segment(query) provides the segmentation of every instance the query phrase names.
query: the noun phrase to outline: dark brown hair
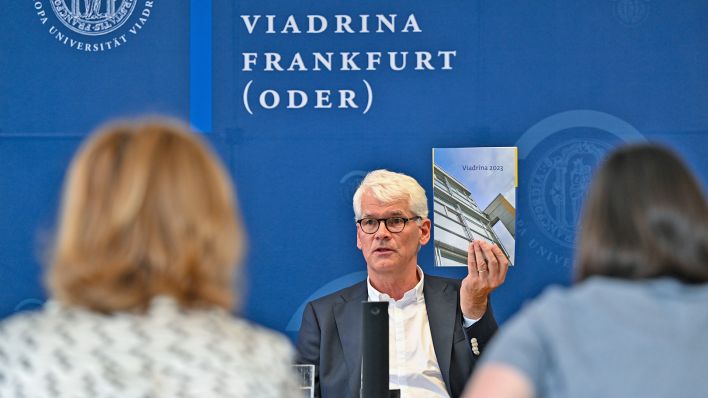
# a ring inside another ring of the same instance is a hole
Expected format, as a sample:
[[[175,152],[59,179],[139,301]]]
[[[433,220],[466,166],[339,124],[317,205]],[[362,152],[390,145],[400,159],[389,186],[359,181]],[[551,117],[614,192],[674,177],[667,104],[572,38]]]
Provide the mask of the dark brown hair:
[[[698,183],[680,159],[666,148],[653,144],[644,144],[625,147],[611,153],[594,176],[582,214],[576,263],[577,280],[582,280],[594,274],[633,280],[671,276],[686,283],[708,283],[708,209],[704,195]]]

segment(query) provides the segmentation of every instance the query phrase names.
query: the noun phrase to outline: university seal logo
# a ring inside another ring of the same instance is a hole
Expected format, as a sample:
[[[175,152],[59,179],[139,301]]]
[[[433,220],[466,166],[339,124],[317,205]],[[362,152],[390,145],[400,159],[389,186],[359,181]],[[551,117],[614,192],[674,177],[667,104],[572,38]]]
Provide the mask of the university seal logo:
[[[104,1],[100,0],[51,0],[51,6],[59,20],[68,28],[77,33],[93,36],[102,35],[109,33],[117,29],[125,23],[136,8],[137,0],[108,0]]]
[[[553,241],[565,247],[572,247],[580,209],[593,171],[600,161],[612,147],[610,144],[595,140],[587,140],[576,139],[554,147],[547,152],[544,158],[540,159],[532,174],[529,189],[531,212],[541,230]]]
[[[617,19],[623,24],[629,26],[635,26],[640,24],[645,20],[649,13],[649,0],[612,0],[615,2],[614,9],[614,13]]]
[[[340,185],[340,196],[344,205],[348,207],[351,207],[353,196],[356,190],[367,173],[365,171],[357,170],[352,170],[343,176],[339,181]]]
[[[57,41],[73,49],[83,52],[101,52],[114,49],[128,42],[132,36],[137,35],[143,28],[151,16],[155,0],[34,0],[33,5],[41,24],[48,28],[48,33]]]

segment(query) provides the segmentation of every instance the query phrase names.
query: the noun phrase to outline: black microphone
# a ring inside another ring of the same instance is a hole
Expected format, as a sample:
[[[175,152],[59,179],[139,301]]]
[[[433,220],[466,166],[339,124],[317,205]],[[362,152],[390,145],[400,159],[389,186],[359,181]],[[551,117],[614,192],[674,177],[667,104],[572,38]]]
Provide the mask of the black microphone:
[[[389,398],[389,335],[388,302],[367,301],[362,303],[363,314],[362,319],[362,347],[363,351],[361,391],[361,398]]]

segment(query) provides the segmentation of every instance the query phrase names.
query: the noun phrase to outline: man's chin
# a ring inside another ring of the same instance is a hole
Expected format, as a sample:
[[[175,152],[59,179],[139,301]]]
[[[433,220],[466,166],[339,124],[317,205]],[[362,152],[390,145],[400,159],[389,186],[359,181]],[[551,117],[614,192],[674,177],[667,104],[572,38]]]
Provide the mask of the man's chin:
[[[375,259],[367,264],[369,269],[379,273],[385,273],[394,272],[400,270],[400,266],[397,262],[386,259]]]

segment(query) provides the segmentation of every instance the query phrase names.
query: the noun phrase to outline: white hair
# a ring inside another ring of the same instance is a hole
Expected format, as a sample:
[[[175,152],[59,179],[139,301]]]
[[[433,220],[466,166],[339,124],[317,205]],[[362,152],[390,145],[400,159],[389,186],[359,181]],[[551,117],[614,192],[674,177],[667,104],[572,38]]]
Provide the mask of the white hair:
[[[414,214],[423,218],[428,218],[427,198],[424,190],[418,182],[410,176],[400,173],[392,172],[384,169],[380,169],[369,172],[362,181],[353,196],[353,208],[355,215],[355,220],[360,219],[362,214],[361,203],[362,195],[366,192],[370,193],[375,199],[383,203],[390,203],[399,200],[407,200],[409,209]]]

